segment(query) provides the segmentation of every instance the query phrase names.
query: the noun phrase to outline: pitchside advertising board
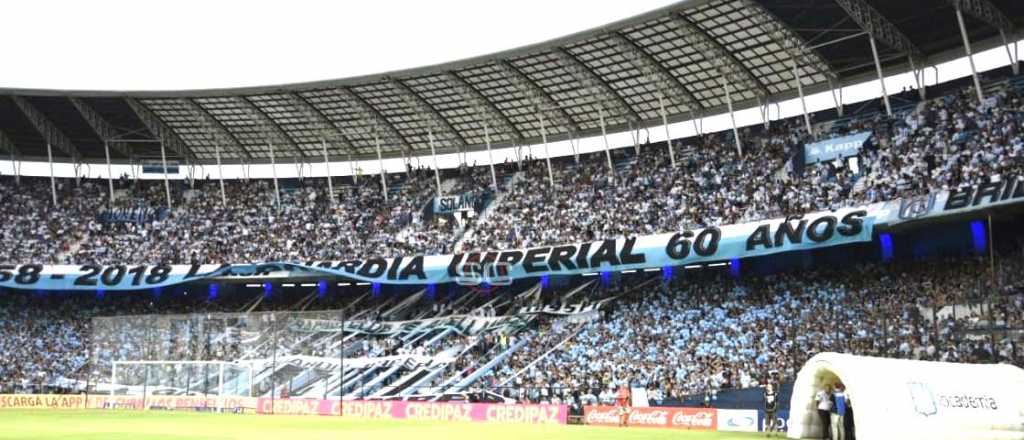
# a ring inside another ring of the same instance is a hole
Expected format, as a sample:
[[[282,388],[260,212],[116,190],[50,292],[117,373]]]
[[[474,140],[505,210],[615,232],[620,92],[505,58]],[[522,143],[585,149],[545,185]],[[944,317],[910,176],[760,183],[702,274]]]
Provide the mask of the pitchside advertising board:
[[[719,431],[750,432],[759,432],[762,428],[762,422],[763,416],[756,410],[722,409],[717,409],[717,423]]]
[[[17,394],[13,395],[0,395],[0,409],[102,409],[107,408],[130,409],[184,409],[205,408],[246,409],[253,410],[257,409],[257,399],[249,397],[233,397],[229,396],[221,397],[149,395],[144,398],[140,396],[118,396],[77,394],[69,395],[32,395]]]
[[[515,423],[532,424],[566,424],[568,417],[568,409],[566,405],[521,405],[473,403],[400,401],[347,401],[308,399],[280,399],[258,398],[257,412],[261,414],[320,415],[339,415],[364,418],[473,422]]]
[[[567,405],[524,405],[444,402],[382,401],[347,401],[311,399],[282,399],[239,397],[165,396],[161,395],[138,396],[72,395],[0,395],[0,410],[7,409],[180,409],[213,408],[229,410],[241,409],[252,410],[259,414],[324,415],[340,415],[364,418],[448,421],[461,421],[532,424],[566,424],[568,419]]]
[[[719,430],[718,410],[711,408],[662,407],[632,407],[628,416],[628,426],[633,427],[664,428],[699,430]],[[619,426],[620,420],[619,408],[612,406],[585,406],[584,411],[584,423],[589,425],[608,426]]]
[[[145,397],[131,396],[80,395],[0,395],[0,409],[47,409],[58,410],[81,409],[180,409],[213,408],[227,410],[253,410],[259,414],[341,416],[376,419],[535,424],[567,424],[569,408],[565,405],[398,401],[343,401],[324,399],[279,399],[225,396],[219,397],[150,395]],[[664,428],[745,432],[757,432],[764,416],[755,410],[731,410],[708,408],[665,407],[630,408],[629,427]],[[586,406],[584,410],[584,423],[599,426],[619,426],[619,410],[612,406]]]

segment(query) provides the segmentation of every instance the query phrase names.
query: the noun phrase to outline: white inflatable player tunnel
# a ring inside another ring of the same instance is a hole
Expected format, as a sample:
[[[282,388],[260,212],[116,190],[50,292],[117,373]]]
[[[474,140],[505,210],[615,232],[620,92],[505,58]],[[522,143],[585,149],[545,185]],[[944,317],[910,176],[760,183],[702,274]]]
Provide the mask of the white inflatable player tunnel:
[[[839,382],[843,382],[853,413],[857,440],[1024,439],[1024,370],[1010,365],[965,364],[880,358],[833,353],[821,353],[811,358],[799,372],[793,389],[788,426],[788,437],[794,439],[810,439],[823,438],[823,427],[814,398],[818,390]]]

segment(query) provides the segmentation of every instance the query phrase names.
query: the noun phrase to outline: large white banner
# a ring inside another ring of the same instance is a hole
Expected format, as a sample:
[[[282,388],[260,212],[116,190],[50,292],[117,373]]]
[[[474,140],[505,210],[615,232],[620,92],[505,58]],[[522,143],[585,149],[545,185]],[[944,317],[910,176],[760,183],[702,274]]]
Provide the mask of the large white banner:
[[[461,284],[507,284],[516,279],[553,275],[569,275],[655,268],[720,261],[785,252],[828,247],[871,240],[876,218],[885,216],[881,203],[870,206],[815,213],[797,217],[668,233],[563,245],[449,255],[419,255],[404,257],[341,261],[278,262],[257,264],[133,265],[0,265],[0,287],[49,290],[142,290],[188,282],[236,279],[343,277],[355,281],[385,284],[440,284],[454,282]]]

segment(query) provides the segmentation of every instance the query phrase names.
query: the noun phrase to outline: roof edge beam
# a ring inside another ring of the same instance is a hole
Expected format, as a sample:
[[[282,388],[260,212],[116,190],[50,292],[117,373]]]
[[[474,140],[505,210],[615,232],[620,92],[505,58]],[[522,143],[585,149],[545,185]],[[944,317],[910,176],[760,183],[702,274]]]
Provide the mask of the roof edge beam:
[[[999,30],[1009,34],[1016,34],[1016,29],[1013,22],[1004,13],[988,0],[948,0],[951,4],[977,19],[986,22]]]
[[[170,125],[165,123],[160,117],[141,102],[133,98],[128,97],[123,99],[143,124],[155,138],[160,139],[171,147],[175,151],[184,156],[192,159],[196,158],[195,154]]]
[[[304,114],[316,121],[321,126],[322,132],[333,132],[333,136],[328,137],[322,133],[321,135],[326,138],[339,140],[350,153],[357,153],[357,149],[343,130],[333,123],[324,113],[305,98],[295,92],[291,92],[286,94],[291,103],[301,108]]]
[[[237,96],[233,100],[241,105],[252,119],[259,121],[260,125],[266,127],[289,146],[296,153],[298,158],[305,158],[306,154],[299,148],[298,144],[287,132],[282,129],[278,123],[265,112],[253,103],[248,96]]]
[[[685,40],[702,50],[704,57],[721,69],[727,70],[731,75],[733,82],[741,84],[754,91],[763,99],[770,96],[767,86],[723,44],[714,38],[705,30],[681,13],[673,13],[671,19],[681,30]],[[708,52],[713,53],[711,57],[706,56]]]
[[[402,97],[410,107],[418,108],[420,112],[427,114],[433,121],[432,126],[438,126],[451,133],[458,142],[460,147],[465,147],[469,144],[459,131],[454,129],[450,122],[432,105],[428,102],[419,94],[401,80],[396,78],[389,78],[388,82]]]
[[[80,98],[71,96],[69,100],[83,118],[93,130],[105,143],[118,137],[117,130],[110,124],[97,112]],[[130,153],[121,142],[114,142],[111,147],[126,157],[131,157]]]
[[[379,127],[383,127],[385,133],[390,135],[391,139],[407,152],[411,153],[411,147],[408,141],[387,118],[354,90],[349,87],[338,87],[336,90],[355,106],[364,118],[373,121],[375,134]]]
[[[0,130],[0,148],[11,153],[13,155],[20,156],[20,153],[13,141],[9,137],[4,131]]]
[[[560,106],[556,102],[546,90],[507,60],[497,60],[494,65],[504,73],[507,78],[523,96],[528,102],[535,106],[537,111],[542,111],[545,107],[555,112],[558,119],[563,127],[570,133],[578,133],[581,131],[579,125],[568,113],[565,109]]]
[[[681,98],[689,111],[703,114],[705,107],[684,85],[681,81],[672,74],[670,70],[658,61],[649,53],[622,32],[612,32],[610,35],[615,42],[621,53],[625,55],[635,67],[644,72],[644,76],[649,77],[659,76],[661,80],[656,82],[665,97],[670,96],[664,93],[665,89],[672,91],[672,95]]]
[[[876,9],[863,0],[834,0],[841,7],[854,22],[876,39],[916,60],[922,61],[926,59],[924,53],[892,22]]]
[[[475,102],[478,109],[482,113],[486,113],[490,115],[489,119],[499,121],[500,125],[504,126],[506,130],[513,135],[515,141],[522,141],[524,138],[521,132],[501,110],[490,100],[464,78],[454,71],[448,71],[444,74],[450,82],[459,90],[464,99]]]
[[[610,84],[582,61],[563,47],[554,47],[551,52],[562,62],[564,68],[580,82],[589,93],[598,95],[601,101],[611,101],[617,106],[629,122],[639,122],[641,119],[638,114]]]
[[[216,118],[191,97],[181,99],[194,117],[200,121],[200,125],[204,127],[206,132],[210,132],[215,131],[227,138],[236,151],[249,160],[253,159],[252,155],[242,144],[233,133]],[[219,140],[214,135],[214,142],[218,144]]]
[[[744,0],[748,10],[752,12],[751,19],[767,34],[780,43],[790,57],[797,61],[800,65],[812,67],[829,78],[838,81],[840,77],[832,66],[800,36],[777,17],[755,0]]]
[[[20,96],[12,96],[10,97],[21,110],[31,123],[43,137],[46,142],[55,146],[70,156],[77,162],[82,158],[80,151],[70,139],[45,115],[26,99]]]

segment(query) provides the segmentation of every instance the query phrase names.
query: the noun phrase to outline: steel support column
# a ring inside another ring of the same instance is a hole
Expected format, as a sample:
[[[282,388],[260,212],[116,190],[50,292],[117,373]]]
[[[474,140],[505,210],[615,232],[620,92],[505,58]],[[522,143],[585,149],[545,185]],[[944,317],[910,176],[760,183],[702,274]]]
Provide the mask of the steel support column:
[[[388,200],[388,192],[385,174],[385,171],[382,160],[381,146],[380,145],[379,135],[375,130],[374,134],[374,138],[378,160],[380,172],[380,178],[385,202],[389,201]]]
[[[606,126],[603,107],[599,107],[599,118],[600,126],[604,143],[607,162],[609,173],[613,180],[615,175],[614,168],[611,157],[609,143],[607,137]]]
[[[1008,42],[1005,30],[1000,29],[1000,35],[1007,52],[1013,74],[1017,76],[1020,72],[1019,67],[1019,54],[1017,51],[1018,42],[1015,36],[1011,47],[1011,43]]]
[[[165,143],[161,139],[160,143],[162,163],[164,178],[165,193],[167,201],[167,208],[173,208],[170,191],[169,183],[169,179],[167,170],[166,153]]]
[[[326,144],[326,140],[322,138],[321,141],[326,173],[329,195],[332,206],[335,204],[335,195],[333,191],[333,185],[328,156]]]
[[[664,102],[663,93],[659,93],[658,96],[659,107],[660,113],[666,136],[666,141],[671,165],[674,167],[676,165],[676,161],[672,144],[672,139],[670,134]]]
[[[887,115],[891,117],[892,115],[892,111],[886,87],[883,73],[878,54],[877,47],[874,36],[869,36],[869,40],[876,69],[881,88],[883,101],[885,106]]]
[[[546,128],[545,119],[543,116],[543,112],[538,112],[538,116],[543,145],[544,147],[547,172],[549,179],[549,186],[554,187],[553,173],[551,165],[550,155],[548,145],[546,134]],[[603,121],[602,123],[602,129],[604,129]]]
[[[522,172],[522,157],[521,146],[516,144],[513,145],[514,149],[517,159],[517,169]]]
[[[57,207],[57,199],[54,172],[52,156],[52,147],[50,142],[47,142],[47,148],[49,169],[50,173],[51,187],[52,201],[54,206]]]
[[[109,141],[104,140],[104,147],[105,151],[106,165],[108,173],[108,179],[109,201],[110,206],[112,206],[114,199],[114,195],[112,179],[112,170],[110,158]]]
[[[1018,64],[1019,58],[1016,54],[1017,28],[1013,20],[1005,14],[990,0],[948,0],[948,3],[952,4],[956,10],[958,15],[965,13],[997,29],[1008,54],[1012,70],[1014,75],[1019,74],[1019,68]],[[1013,40],[1014,49],[1011,49],[1006,35],[1009,34]],[[964,26],[962,19],[958,19],[962,30]]]
[[[761,97],[759,95],[757,98],[759,112],[761,116],[764,129],[767,131],[770,129],[770,111],[769,104],[767,100],[762,101]]]
[[[350,167],[350,172],[352,176],[354,185],[358,185],[358,176],[356,172],[355,162],[352,160],[352,156],[350,151],[347,155],[348,162]]]
[[[639,123],[637,127],[633,127],[632,123],[630,121],[628,124],[628,128],[630,132],[631,138],[633,141],[634,151],[635,155],[639,156],[640,152],[639,137]]]
[[[830,93],[832,96],[838,116],[842,117],[844,113],[843,106],[842,91],[842,87],[841,83],[838,88],[833,85],[833,80],[829,77],[828,82]]]
[[[15,177],[15,183],[20,186],[20,167],[16,161],[14,150],[13,147],[10,151],[10,158],[12,169],[12,173]]]
[[[579,164],[579,140],[572,134],[569,140],[570,144],[573,151],[574,159],[574,164]]]
[[[215,155],[217,164],[219,179],[220,193],[222,201],[222,206],[226,207],[226,196],[223,171],[220,152],[219,141],[215,138]]]
[[[428,137],[434,168],[437,193],[438,197],[442,196],[441,191],[441,182],[439,174],[439,170],[438,165],[435,148],[433,132],[431,128],[428,132]]]
[[[728,110],[731,122],[734,139],[739,158],[743,158],[743,153],[742,146],[736,123],[730,89],[728,82],[723,80],[722,82],[725,92]]]
[[[918,70],[915,62],[913,57],[908,56],[908,61],[912,71],[914,77],[915,83],[918,88],[918,92],[919,96],[922,101],[926,99],[926,89],[924,79],[924,69]]]
[[[792,66],[794,77],[802,108],[804,121],[808,135],[816,138],[815,134],[812,127],[807,109],[805,97],[802,86],[801,76],[799,72],[799,66],[798,66],[795,58],[792,58]]]
[[[496,175],[491,147],[489,132],[489,125],[485,119],[484,124],[484,134],[485,142],[489,160],[489,164],[490,172],[492,179],[492,184],[495,192],[498,192],[498,187],[496,179]]]
[[[276,162],[274,144],[273,142],[268,141],[268,147],[269,147],[273,181],[274,187],[275,204],[278,209],[280,208],[279,186],[277,177],[276,168]]]
[[[978,77],[968,36],[960,7],[957,5],[955,11],[964,45],[965,52],[969,60],[973,80],[979,102],[985,101],[979,78]]]

